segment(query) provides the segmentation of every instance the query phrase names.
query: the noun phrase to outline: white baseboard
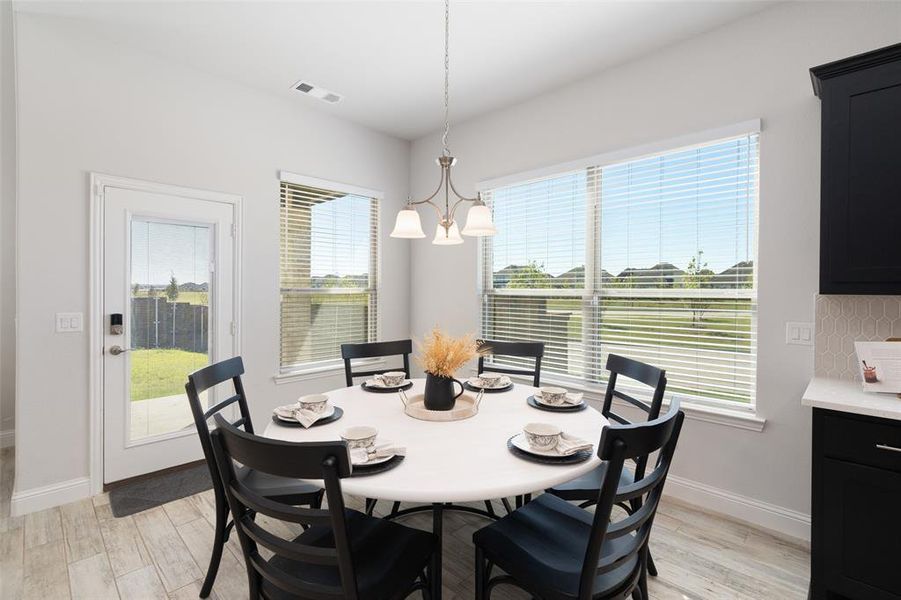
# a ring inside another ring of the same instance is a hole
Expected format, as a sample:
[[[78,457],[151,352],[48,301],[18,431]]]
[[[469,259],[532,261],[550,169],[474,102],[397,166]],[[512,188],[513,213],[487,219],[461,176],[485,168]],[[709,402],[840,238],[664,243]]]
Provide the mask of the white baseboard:
[[[10,447],[14,446],[15,440],[15,429],[10,429],[8,430],[0,430],[0,448]]]
[[[19,516],[76,501],[91,496],[90,479],[86,477],[82,477],[46,486],[20,491],[13,493],[10,506],[11,516]]]
[[[810,537],[810,515],[796,511],[670,474],[667,478],[665,489],[665,495],[712,512],[718,513],[802,542],[809,543]]]

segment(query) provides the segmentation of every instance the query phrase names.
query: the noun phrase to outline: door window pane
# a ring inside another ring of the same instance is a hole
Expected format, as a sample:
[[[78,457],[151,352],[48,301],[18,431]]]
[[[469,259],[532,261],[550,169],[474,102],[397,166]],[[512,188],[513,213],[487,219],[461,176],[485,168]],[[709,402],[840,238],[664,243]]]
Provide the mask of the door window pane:
[[[133,220],[131,230],[130,348],[130,379],[129,383],[130,421],[129,439],[133,440],[175,432],[194,425],[184,388],[188,374],[210,363],[210,261],[211,231],[209,226]]]

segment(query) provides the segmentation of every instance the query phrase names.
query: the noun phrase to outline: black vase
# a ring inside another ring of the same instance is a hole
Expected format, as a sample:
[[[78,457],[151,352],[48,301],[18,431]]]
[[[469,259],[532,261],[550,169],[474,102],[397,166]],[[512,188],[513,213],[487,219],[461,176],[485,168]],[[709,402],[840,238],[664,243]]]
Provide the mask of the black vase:
[[[450,377],[440,377],[427,373],[424,397],[424,404],[426,409],[431,410],[445,411],[453,409],[457,398],[464,393],[463,384],[459,381]],[[460,392],[454,395],[454,382],[461,386]]]

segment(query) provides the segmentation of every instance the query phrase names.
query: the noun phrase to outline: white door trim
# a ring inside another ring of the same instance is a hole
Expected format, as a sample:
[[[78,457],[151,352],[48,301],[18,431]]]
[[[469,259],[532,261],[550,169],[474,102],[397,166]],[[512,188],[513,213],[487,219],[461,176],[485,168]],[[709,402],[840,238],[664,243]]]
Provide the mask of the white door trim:
[[[89,196],[90,200],[90,274],[88,327],[89,335],[89,469],[90,491],[92,495],[101,494],[103,487],[103,450],[104,440],[103,417],[103,326],[105,319],[103,312],[104,210],[104,195],[106,187],[162,194],[224,203],[232,206],[235,226],[233,232],[234,268],[233,304],[237,322],[233,340],[235,355],[241,353],[241,334],[243,318],[241,307],[242,244],[241,240],[243,209],[242,196],[225,193],[171,185],[92,172],[90,176]]]

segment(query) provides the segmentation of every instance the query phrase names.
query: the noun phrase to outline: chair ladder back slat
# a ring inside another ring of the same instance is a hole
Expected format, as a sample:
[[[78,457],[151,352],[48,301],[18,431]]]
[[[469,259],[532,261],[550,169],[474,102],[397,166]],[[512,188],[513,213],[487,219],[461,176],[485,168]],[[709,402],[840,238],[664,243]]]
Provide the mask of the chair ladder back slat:
[[[613,390],[613,396],[622,400],[642,410],[650,415],[652,410],[652,406],[646,402],[635,398],[619,390]]]
[[[254,570],[259,578],[264,579],[274,586],[291,595],[301,598],[315,600],[334,600],[343,599],[348,597],[340,587],[334,586],[327,586],[303,581],[286,572],[271,565],[257,552],[249,557]]]
[[[637,534],[633,535],[628,538],[623,546],[615,553],[605,557],[600,560],[595,572],[598,576],[618,568],[638,554],[646,542],[648,537],[648,532],[640,532]]]
[[[298,544],[278,537],[255,522],[248,513],[242,519],[242,524],[244,531],[255,543],[268,549],[277,555],[288,559],[321,565],[337,566],[338,562],[337,551],[333,548]]]
[[[223,400],[208,408],[203,414],[204,419],[208,419],[222,410],[235,403],[239,403],[241,399],[241,395],[235,394]]]
[[[251,510],[278,520],[305,525],[330,525],[330,516],[327,510],[291,506],[262,496],[236,481],[229,487],[232,494],[245,506]]]
[[[653,514],[657,507],[650,503],[644,503],[639,509],[621,520],[610,525],[606,533],[607,538],[614,539],[629,534],[641,527]]]

